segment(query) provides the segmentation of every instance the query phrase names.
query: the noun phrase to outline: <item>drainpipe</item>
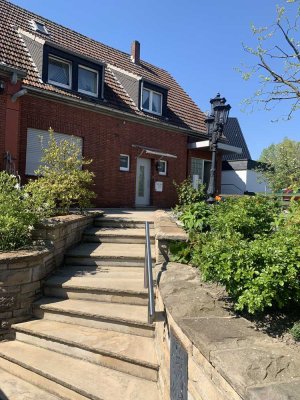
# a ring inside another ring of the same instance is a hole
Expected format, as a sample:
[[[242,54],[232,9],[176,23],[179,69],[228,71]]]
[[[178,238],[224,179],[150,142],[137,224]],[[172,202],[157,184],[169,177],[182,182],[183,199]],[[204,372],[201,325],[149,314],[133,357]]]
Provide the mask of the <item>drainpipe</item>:
[[[12,102],[16,102],[17,99],[22,96],[26,94],[27,93],[27,89],[21,89],[21,90],[12,95],[11,98]]]

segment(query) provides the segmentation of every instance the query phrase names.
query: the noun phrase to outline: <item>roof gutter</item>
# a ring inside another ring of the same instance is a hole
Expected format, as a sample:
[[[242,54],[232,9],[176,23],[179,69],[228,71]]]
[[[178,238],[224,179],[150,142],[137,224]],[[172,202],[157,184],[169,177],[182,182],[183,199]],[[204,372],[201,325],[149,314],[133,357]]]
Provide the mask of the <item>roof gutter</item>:
[[[2,72],[6,76],[10,76],[11,78],[11,82],[12,84],[16,84],[18,80],[20,80],[26,77],[27,75],[27,71],[13,67],[10,66],[4,63],[0,62],[0,73]]]
[[[134,115],[115,109],[110,109],[106,107],[99,104],[94,104],[84,100],[75,98],[66,98],[66,96],[56,93],[46,92],[45,90],[24,85],[23,84],[22,88],[26,89],[29,94],[39,95],[43,97],[51,97],[64,103],[67,103],[72,105],[76,105],[79,107],[104,114],[116,116],[118,118],[127,119],[125,120],[136,122],[136,121],[146,125],[152,126],[157,128],[162,127],[166,129],[184,134],[189,136],[193,136],[199,138],[207,139],[207,134],[203,132],[179,127],[173,125],[165,122],[152,120],[148,119],[145,117]]]

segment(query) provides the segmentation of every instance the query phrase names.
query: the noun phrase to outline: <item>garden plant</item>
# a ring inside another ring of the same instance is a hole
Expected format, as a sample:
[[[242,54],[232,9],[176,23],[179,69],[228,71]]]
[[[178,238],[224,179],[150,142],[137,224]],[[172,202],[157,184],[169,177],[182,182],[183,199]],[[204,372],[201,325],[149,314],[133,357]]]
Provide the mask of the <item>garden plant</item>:
[[[20,189],[17,178],[5,172],[0,172],[0,251],[10,251],[32,245],[32,232],[38,223],[47,217],[68,214],[71,207],[78,207],[82,209],[91,205],[90,200],[96,196],[92,190],[94,174],[83,167],[90,164],[92,160],[85,160],[81,155],[81,151],[77,144],[75,139],[70,141],[64,140],[57,142],[52,129],[50,129],[47,146],[42,147],[41,167],[36,171],[38,178],[30,181]]]
[[[227,198],[223,201],[208,206],[204,201],[179,207],[180,211],[178,216],[189,235],[189,243],[174,244],[172,248],[173,259],[182,262],[189,262],[199,269],[204,280],[216,282],[224,285],[228,293],[235,302],[235,309],[239,311],[245,310],[250,313],[263,312],[271,308],[281,309],[287,307],[299,306],[300,298],[300,247],[299,243],[300,227],[300,202],[292,201],[288,209],[283,209],[278,200],[269,196],[241,196]]]

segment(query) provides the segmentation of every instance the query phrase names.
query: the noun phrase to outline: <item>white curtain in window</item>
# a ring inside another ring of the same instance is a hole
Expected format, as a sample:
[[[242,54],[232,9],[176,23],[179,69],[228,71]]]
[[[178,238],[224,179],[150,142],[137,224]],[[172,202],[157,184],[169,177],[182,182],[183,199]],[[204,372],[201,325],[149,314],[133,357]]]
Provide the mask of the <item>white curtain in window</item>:
[[[161,113],[161,95],[153,92],[152,99],[152,111],[156,113]]]
[[[83,91],[92,93],[96,94],[97,92],[97,72],[95,71],[87,70],[89,69],[79,67],[78,72],[78,89]]]
[[[48,80],[51,81],[63,84],[64,85],[69,86],[70,84],[70,71],[69,64],[65,62],[51,58],[49,59],[48,74]]]

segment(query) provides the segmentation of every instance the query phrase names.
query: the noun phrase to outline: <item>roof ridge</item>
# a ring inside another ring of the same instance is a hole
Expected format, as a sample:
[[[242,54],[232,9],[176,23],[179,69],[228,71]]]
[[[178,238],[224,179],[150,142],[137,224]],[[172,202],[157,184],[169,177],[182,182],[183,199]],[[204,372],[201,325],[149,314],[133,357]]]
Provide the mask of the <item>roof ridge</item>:
[[[117,49],[111,46],[94,39],[75,30],[69,27],[62,25],[62,24],[55,21],[51,20],[36,13],[20,6],[13,3],[9,0],[0,0],[0,5],[1,3],[5,4],[5,3],[10,5],[11,6],[16,9],[22,10],[22,11],[37,17],[41,20],[43,21],[47,21],[60,27],[64,29],[66,29],[84,38],[89,40],[94,43],[99,44],[105,47],[109,50],[112,50],[118,53],[129,57],[130,60],[130,53]],[[141,60],[141,64],[144,64],[158,69],[164,72],[168,73],[167,71],[162,68],[148,62],[142,59]]]

